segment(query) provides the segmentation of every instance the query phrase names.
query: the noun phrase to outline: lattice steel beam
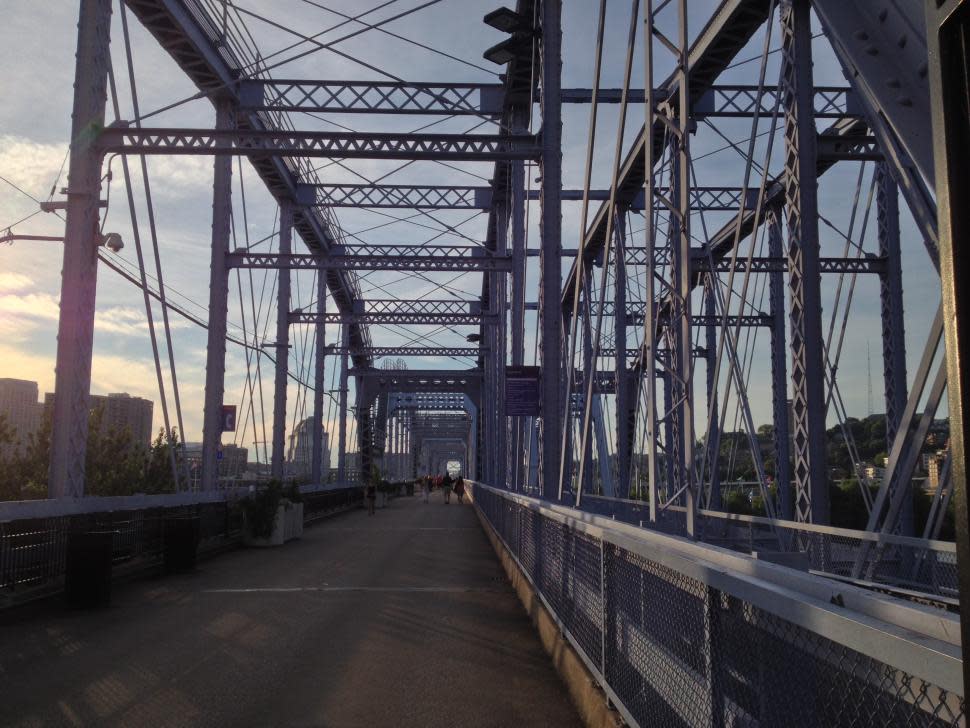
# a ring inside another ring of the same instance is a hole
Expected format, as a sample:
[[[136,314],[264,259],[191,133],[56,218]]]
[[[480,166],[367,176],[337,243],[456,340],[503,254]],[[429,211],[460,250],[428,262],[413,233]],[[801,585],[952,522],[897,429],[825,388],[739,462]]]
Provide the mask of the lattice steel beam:
[[[412,311],[390,312],[376,312],[344,313],[329,313],[322,316],[312,312],[291,312],[288,319],[290,324],[315,324],[319,323],[340,324],[356,323],[365,324],[454,325],[480,325],[486,321],[496,319],[496,315],[484,315],[480,313],[440,313]]]
[[[389,209],[466,209],[489,210],[493,204],[492,188],[483,186],[424,186],[400,185],[322,184],[318,185],[300,185],[298,192],[300,204],[314,206]],[[749,189],[745,195],[742,189],[735,187],[699,187],[691,189],[691,205],[693,210],[714,212],[739,210],[743,196],[746,208],[752,209],[757,202],[757,190]],[[564,201],[583,201],[583,190],[561,190],[560,199]],[[593,189],[588,192],[588,199],[592,201],[609,200],[610,191],[605,189]],[[642,192],[631,203],[628,209],[638,212],[644,208]],[[528,200],[539,200],[540,190],[530,190],[527,194]],[[667,188],[654,188],[658,197],[668,194]]]
[[[692,115],[696,118],[713,117],[742,118],[751,117],[757,112],[761,118],[771,118],[778,103],[778,93],[775,87],[764,87],[759,106],[758,86],[744,85],[717,85],[708,90],[692,107]],[[851,88],[843,87],[815,87],[813,100],[816,118],[840,118],[860,115],[861,111]]]
[[[463,83],[380,82],[316,80],[248,79],[237,83],[241,110],[293,112],[496,116],[502,113],[503,86],[495,84]],[[696,104],[697,116],[728,117],[751,116],[757,108],[757,86],[719,85],[710,89]],[[850,87],[817,87],[815,97],[816,116],[833,117],[858,113]],[[561,103],[586,104],[593,102],[592,88],[567,88],[560,92]],[[597,94],[598,103],[614,104],[621,102],[622,88],[600,88]],[[778,90],[765,86],[761,102],[761,115],[771,115]],[[643,103],[646,97],[642,90],[631,89],[628,94],[629,103]]]
[[[460,83],[456,84],[287,80],[252,79],[239,82],[239,91],[242,107],[248,110],[268,110],[290,112],[327,112],[393,114],[496,115],[502,112],[503,86],[494,84]]]
[[[887,260],[884,256],[870,256],[858,258],[841,258],[835,257],[819,258],[820,273],[865,273],[882,274],[886,270]],[[749,270],[754,273],[788,272],[789,266],[788,258],[772,257],[759,257],[748,260],[740,258],[733,263],[728,257],[714,260],[714,271],[721,273],[729,272],[733,267],[736,272],[743,273]],[[697,256],[692,262],[692,270],[696,273],[710,272],[712,265],[707,257]],[[643,251],[639,250],[640,258],[636,263],[644,265]]]
[[[374,359],[388,357],[478,357],[483,350],[477,347],[386,347],[372,346],[359,349],[351,349],[350,353],[369,357]],[[342,353],[341,349],[335,349],[334,353]]]
[[[752,314],[740,316],[729,315],[725,321],[728,326],[754,327],[771,326],[771,317],[766,314]],[[643,302],[628,302],[626,306],[626,316],[629,324],[642,325],[647,308]],[[690,318],[692,326],[720,325],[724,320],[721,316],[693,315]],[[661,327],[665,325],[665,321],[669,318],[669,314],[664,306],[654,305],[656,319]],[[605,301],[602,307],[604,316],[614,316],[614,303],[610,301]],[[525,310],[537,310],[538,306],[536,302],[528,302]],[[602,349],[600,355],[605,357],[607,351],[613,351]],[[627,350],[638,355],[639,350]]]
[[[273,253],[235,252],[227,255],[227,264],[232,268],[274,269],[287,268],[308,269],[325,269],[433,271],[506,271],[511,270],[511,257],[487,255],[483,249],[469,246],[452,246],[362,245],[358,246],[340,246],[334,254],[323,256],[293,254],[283,255]]]
[[[533,159],[537,157],[539,148],[535,137],[455,134],[414,134],[305,132],[234,130],[224,131],[169,128],[152,129],[111,127],[102,131],[97,142],[103,153],[186,155],[238,154],[253,157],[265,156],[315,158],[483,161],[510,159]]]

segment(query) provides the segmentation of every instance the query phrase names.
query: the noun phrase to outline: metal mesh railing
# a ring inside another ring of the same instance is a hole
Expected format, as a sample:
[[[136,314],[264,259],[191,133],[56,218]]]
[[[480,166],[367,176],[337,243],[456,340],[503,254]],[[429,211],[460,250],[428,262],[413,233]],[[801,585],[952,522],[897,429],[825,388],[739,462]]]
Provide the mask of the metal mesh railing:
[[[197,516],[200,524],[200,551],[205,552],[238,539],[242,518],[223,501],[187,506],[148,508],[99,513],[88,513],[0,522],[0,598],[4,601],[16,601],[57,589],[64,577],[69,534],[104,530],[116,532],[113,541],[113,564],[121,572],[160,563],[163,557],[163,524],[167,518],[183,516]]]
[[[965,725],[960,670],[933,663],[936,648],[926,643],[926,653],[913,663],[901,655],[898,664],[872,656],[886,653],[893,636],[876,630],[873,638],[854,639],[832,625],[853,615],[825,616],[826,607],[805,603],[779,604],[775,590],[752,585],[752,579],[724,577],[724,571],[703,567],[694,557],[683,557],[690,568],[677,568],[676,539],[670,539],[671,550],[635,547],[630,530],[613,532],[578,512],[574,520],[533,500],[473,483],[472,492],[475,505],[521,567],[573,646],[628,723],[644,726],[906,726],[935,727]],[[822,615],[809,620],[799,613],[810,610]],[[924,676],[931,674],[947,678],[936,682]],[[872,644],[881,635],[886,644]],[[652,534],[653,541],[668,537]]]
[[[0,521],[0,605],[16,603],[59,590],[64,578],[69,534],[104,530],[113,531],[113,571],[119,575],[160,564],[164,557],[164,522],[172,517],[194,516],[199,518],[199,552],[203,554],[240,541],[242,533],[242,513],[226,499],[184,505],[120,509],[111,511]],[[303,489],[304,523],[311,523],[334,513],[359,506],[362,501],[362,490],[356,486],[323,489]]]
[[[697,512],[697,540],[742,551],[783,551],[804,553],[809,569],[834,576],[920,592],[930,595],[955,599],[958,594],[958,579],[955,547],[952,543],[840,528],[706,510]],[[648,503],[584,494],[581,506],[583,510],[673,535],[686,535],[686,509],[681,506],[671,506],[659,512],[657,523],[650,523]]]

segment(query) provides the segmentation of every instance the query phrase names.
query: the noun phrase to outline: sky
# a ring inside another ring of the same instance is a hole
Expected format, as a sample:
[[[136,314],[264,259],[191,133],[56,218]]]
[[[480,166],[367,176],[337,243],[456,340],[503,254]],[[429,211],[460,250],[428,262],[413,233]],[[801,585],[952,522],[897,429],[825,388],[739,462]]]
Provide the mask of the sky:
[[[402,14],[382,27],[399,38],[346,21],[344,16],[386,4],[373,0],[233,0],[234,9],[261,55],[273,64],[312,48],[294,34],[313,34],[342,23],[320,38],[334,44],[341,53],[318,49],[273,70],[277,78],[495,82],[501,69],[482,58],[482,52],[505,36],[480,22],[495,0],[439,0],[418,11],[428,0],[397,0],[367,16],[371,24]],[[38,202],[65,185],[78,9],[70,0],[6,0],[0,34],[0,232],[61,236],[64,224],[53,215],[38,212]],[[152,157],[148,168],[163,276],[171,300],[205,321],[207,316],[213,160],[206,157]],[[41,393],[53,390],[62,244],[24,241],[0,246],[0,376],[38,380]],[[92,393],[125,392],[155,400],[155,426],[162,426],[162,412],[141,290],[103,265],[99,272]],[[856,416],[868,415],[868,371],[871,364],[874,412],[883,412],[878,294],[876,279],[860,279],[856,284],[838,377],[848,412]],[[402,223],[407,211],[340,210],[336,217],[349,241],[380,243],[477,243],[484,238],[486,216],[454,211],[418,215]],[[196,89],[131,13],[127,13],[136,88],[142,115],[194,96]],[[907,211],[901,203],[909,378],[913,376],[940,287]],[[358,183],[379,178],[388,183],[486,184],[491,165],[418,163],[398,171],[399,164],[385,161],[334,163],[315,159],[321,181]],[[277,207],[247,163],[234,162],[233,246],[269,250],[276,244]],[[205,330],[173,313],[171,330],[186,438],[200,440],[205,359]],[[691,140],[698,185],[741,185],[744,156],[724,144],[726,138],[746,144],[751,122],[731,120],[713,129],[702,124]],[[266,343],[274,340],[273,276],[256,270],[230,282],[230,333]],[[821,225],[823,255],[840,255],[857,185],[865,202],[873,169],[846,163],[827,175],[820,187],[820,209],[831,226]],[[235,437],[260,449],[272,407],[270,362],[261,360],[265,397],[246,398],[247,367],[254,378],[257,364],[240,346],[228,345],[225,401],[243,404],[247,431]],[[563,86],[591,86],[595,53],[596,2],[565,1]],[[361,280],[367,298],[417,297],[471,299],[481,293],[478,277],[432,274],[421,280],[383,272]],[[134,236],[121,159],[107,163],[105,231],[119,232],[126,244],[114,264],[138,272]],[[582,188],[589,119],[588,106],[564,109],[564,188]],[[333,114],[292,118],[304,129],[413,130],[439,119],[426,117],[391,118]],[[629,3],[610,1],[602,86],[619,86],[622,81]],[[618,133],[616,107],[600,109],[591,187],[608,185]],[[750,399],[755,422],[769,420],[767,333],[750,346]],[[154,115],[146,126],[212,127],[212,104],[202,98]],[[114,4],[112,44],[121,118],[133,117],[119,6]],[[151,280],[155,273],[140,164],[131,159],[132,188],[139,231]],[[764,35],[758,34],[723,78],[723,82],[756,83]],[[845,80],[823,36],[815,40],[815,77],[817,85],[845,85]],[[311,380],[309,327],[293,327],[290,373]],[[580,204],[564,202],[563,247],[576,248],[580,227]],[[460,346],[471,329],[438,331],[415,326],[423,342]],[[311,274],[294,274],[293,308],[311,306],[315,297]],[[717,3],[712,0],[690,0],[690,37],[698,33]],[[302,387],[290,384],[290,418],[308,416],[311,407]],[[400,330],[373,329],[374,344],[401,345],[412,340]],[[859,211],[854,239],[868,218],[863,247],[875,249],[875,207],[867,218]],[[836,280],[823,280],[823,320],[828,328],[836,293]],[[698,241],[726,220],[716,214],[691,222]],[[437,123],[436,131],[468,131],[481,120],[467,117]],[[472,359],[444,362],[409,360],[411,368],[469,368]],[[642,124],[642,107],[631,107],[623,149]],[[538,203],[529,207],[529,247],[538,247]],[[537,258],[529,258],[527,299],[537,299]],[[172,383],[163,346],[164,385],[175,425]],[[779,54],[772,53],[766,67],[767,84],[777,79]],[[535,316],[527,319],[527,358],[535,349]],[[769,169],[780,170],[782,144],[777,132]],[[632,85],[644,86],[639,39]],[[760,136],[754,159],[764,162],[770,134]],[[327,358],[327,389],[335,389],[336,360]],[[633,217],[630,240],[642,239],[643,217]],[[658,52],[657,82],[666,76],[671,63]],[[673,2],[658,24],[673,32]],[[328,327],[327,342],[335,341],[337,329]],[[779,45],[776,23],[769,45]],[[203,0],[203,5],[216,9],[219,0]],[[107,119],[115,119],[110,98]],[[537,169],[528,173],[534,187]]]

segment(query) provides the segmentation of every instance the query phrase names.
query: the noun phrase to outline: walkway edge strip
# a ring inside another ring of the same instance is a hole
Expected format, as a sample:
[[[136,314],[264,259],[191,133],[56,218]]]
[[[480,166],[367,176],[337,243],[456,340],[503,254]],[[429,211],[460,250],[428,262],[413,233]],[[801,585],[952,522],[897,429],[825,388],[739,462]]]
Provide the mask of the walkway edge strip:
[[[625,725],[619,714],[611,707],[606,695],[575,649],[562,632],[531,583],[476,505],[476,514],[512,585],[537,631],[543,647],[552,659],[556,671],[564,681],[583,722],[589,728],[620,728]]]

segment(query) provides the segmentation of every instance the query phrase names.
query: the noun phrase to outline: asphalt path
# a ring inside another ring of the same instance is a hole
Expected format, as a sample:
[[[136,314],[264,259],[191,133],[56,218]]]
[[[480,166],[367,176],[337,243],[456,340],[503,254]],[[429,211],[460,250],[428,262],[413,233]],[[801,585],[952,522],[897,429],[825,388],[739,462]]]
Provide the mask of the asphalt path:
[[[306,530],[302,539],[273,549],[240,549],[200,563],[195,573],[144,579],[116,586],[110,608],[76,613],[53,603],[0,621],[0,726],[310,726],[337,727],[581,726],[580,719],[502,570],[470,505],[442,504],[439,494],[427,505],[418,496],[397,499],[370,518],[363,509],[328,519]]]

